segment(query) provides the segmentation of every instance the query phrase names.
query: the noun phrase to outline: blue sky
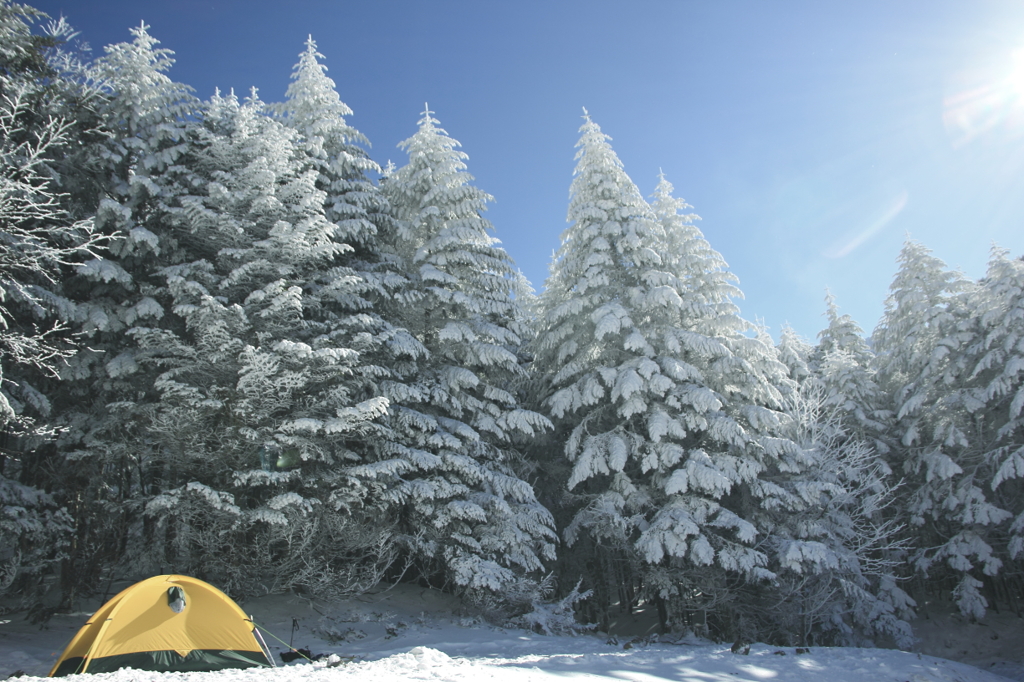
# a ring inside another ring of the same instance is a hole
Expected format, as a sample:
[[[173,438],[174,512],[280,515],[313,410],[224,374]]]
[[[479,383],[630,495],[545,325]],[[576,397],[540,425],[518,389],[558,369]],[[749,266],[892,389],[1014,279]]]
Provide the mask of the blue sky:
[[[103,45],[130,39],[128,29],[144,21],[178,60],[170,75],[206,99],[217,87],[245,93],[255,85],[264,101],[280,101],[307,35],[312,34],[342,98],[356,112],[349,121],[370,139],[375,160],[405,162],[395,145],[413,133],[425,101],[467,154],[479,187],[497,197],[488,214],[505,247],[539,292],[563,229],[583,106],[607,134],[630,176],[646,196],[653,191],[660,168],[702,219],[699,226],[741,281],[743,316],[764,322],[776,338],[786,322],[810,340],[821,330],[826,287],[869,334],[879,320],[901,245],[909,233],[952,267],[981,278],[993,243],[1024,255],[1024,3],[1016,0],[805,2],[646,0],[631,1],[335,0],[29,0],[52,16],[64,14],[99,55]]]

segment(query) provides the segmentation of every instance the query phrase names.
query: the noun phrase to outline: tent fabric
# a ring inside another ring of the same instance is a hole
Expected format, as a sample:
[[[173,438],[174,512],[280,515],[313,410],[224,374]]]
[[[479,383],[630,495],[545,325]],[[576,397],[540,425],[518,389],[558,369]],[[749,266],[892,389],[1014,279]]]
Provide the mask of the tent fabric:
[[[137,670],[155,670],[165,672],[206,672],[233,668],[266,667],[267,663],[265,655],[255,652],[204,650],[192,650],[185,658],[175,651],[162,651],[140,652],[91,659],[86,673],[100,673],[113,672],[122,668],[133,668]],[[83,657],[65,658],[49,676],[58,677],[76,674],[83,665]]]
[[[161,671],[205,671],[271,665],[253,633],[254,625],[233,600],[216,588],[198,579],[177,575],[163,575],[144,580],[124,590],[101,607],[79,631],[66,648],[51,671],[51,677],[84,672],[108,672],[123,667]]]

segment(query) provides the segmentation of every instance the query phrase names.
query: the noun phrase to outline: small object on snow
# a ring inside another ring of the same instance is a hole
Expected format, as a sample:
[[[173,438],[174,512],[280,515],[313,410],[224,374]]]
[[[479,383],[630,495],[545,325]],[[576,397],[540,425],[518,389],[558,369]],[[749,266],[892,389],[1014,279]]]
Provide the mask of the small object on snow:
[[[782,650],[777,650],[772,653],[775,655],[785,656],[786,654],[786,652]]]
[[[794,650],[797,655],[806,654],[810,653],[810,648],[805,648],[799,647]]]
[[[312,654],[309,648],[301,648],[299,649],[293,649],[289,651],[280,653],[280,657],[283,662],[288,663],[300,658],[303,658],[307,660],[312,660]]]
[[[325,657],[327,658],[323,660],[323,667],[328,668],[337,667],[352,662],[355,658],[351,656],[343,657],[333,653]],[[326,655],[321,655],[320,658],[322,658]]]
[[[739,639],[732,645],[731,649],[732,653],[742,655],[749,655],[750,649],[750,644]]]

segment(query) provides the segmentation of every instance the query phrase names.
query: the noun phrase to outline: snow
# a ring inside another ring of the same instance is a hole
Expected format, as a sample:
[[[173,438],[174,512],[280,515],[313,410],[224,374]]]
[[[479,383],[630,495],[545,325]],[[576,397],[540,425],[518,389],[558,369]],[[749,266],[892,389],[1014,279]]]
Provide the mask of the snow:
[[[733,653],[730,646],[690,637],[664,638],[631,635],[643,630],[641,622],[619,623],[620,635],[543,636],[529,631],[494,627],[455,600],[434,590],[402,585],[327,607],[291,594],[266,596],[241,604],[262,627],[276,658],[292,637],[294,645],[326,656],[315,662],[297,662],[271,669],[232,670],[215,673],[154,673],[127,669],[83,678],[84,682],[169,682],[176,679],[197,682],[407,682],[411,680],[454,682],[573,682],[764,682],[817,681],[844,682],[1006,682],[1007,678],[969,665],[919,653],[871,648],[813,648],[801,654],[792,648],[753,644],[747,654]],[[45,676],[62,648],[90,613],[55,614],[41,629],[17,613],[0,622],[0,678],[22,671],[26,682]],[[956,642],[957,653],[980,655],[980,636],[992,646],[994,633],[1003,631],[1004,653],[1019,656],[1020,618],[1007,613],[1004,620],[991,626],[929,618],[924,638],[936,646]],[[1013,679],[1024,680],[1024,662],[973,660],[977,664],[996,669]]]

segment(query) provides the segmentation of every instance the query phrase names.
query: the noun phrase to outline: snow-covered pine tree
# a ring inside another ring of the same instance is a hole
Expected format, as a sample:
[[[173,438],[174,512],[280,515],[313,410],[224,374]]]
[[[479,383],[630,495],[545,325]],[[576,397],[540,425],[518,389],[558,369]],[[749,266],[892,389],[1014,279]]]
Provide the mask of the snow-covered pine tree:
[[[685,212],[690,206],[684,200],[674,197],[672,185],[661,172],[650,206],[664,231],[664,248],[660,253],[664,261],[663,268],[679,280],[687,294],[682,303],[683,312],[693,331],[721,334],[723,330],[731,332],[745,331],[751,326],[739,317],[739,309],[733,300],[744,296],[737,285],[738,278],[727,270],[727,265],[723,257],[713,249],[695,223],[699,216]],[[706,331],[704,325],[711,325]]]
[[[899,423],[897,427],[901,438],[908,433],[913,440],[918,430],[913,427],[918,408],[926,399],[926,392],[939,374],[951,350],[959,344],[956,333],[959,296],[971,288],[972,284],[956,272],[947,270],[945,265],[920,243],[908,239],[898,257],[899,269],[890,287],[890,293],[886,300],[883,317],[872,335],[872,343],[877,356],[878,378],[887,393],[892,393]]]
[[[890,449],[883,438],[892,414],[884,408],[884,399],[875,379],[874,354],[869,347],[858,324],[847,314],[840,315],[834,296],[830,292],[826,297],[828,326],[819,333],[819,341],[808,361],[813,374],[823,384],[825,407],[835,407],[843,430],[862,439],[867,439],[878,454],[884,454]]]
[[[814,352],[814,346],[801,336],[790,325],[785,325],[781,332],[779,342],[776,347],[778,352],[780,361],[788,368],[790,377],[800,385],[813,376],[810,366],[812,353]]]
[[[790,496],[788,505],[764,510],[774,531],[764,542],[778,577],[771,584],[747,595],[748,614],[760,618],[778,639],[805,645],[815,643],[859,643],[875,635],[891,637],[902,646],[910,644],[908,622],[914,602],[897,586],[896,569],[905,556],[906,541],[893,509],[895,497],[890,469],[879,453],[886,451],[884,426],[887,414],[879,408],[883,401],[874,379],[873,356],[853,318],[840,314],[832,296],[826,296],[828,324],[815,347],[798,337],[792,329],[784,328],[778,348],[779,356],[800,388],[786,393],[787,410],[792,418],[789,434],[803,449],[810,464],[800,471],[788,471],[774,479]]]
[[[370,179],[369,174],[382,174],[382,170],[367,154],[362,145],[369,146],[369,141],[345,120],[353,112],[341,99],[319,58],[323,58],[311,36],[294,69],[286,101],[271,108],[275,115],[298,134],[297,144],[307,154],[309,166],[317,171],[315,186],[325,194],[325,217],[338,227],[334,238],[351,246],[335,259],[335,263],[351,269],[361,279],[348,282],[346,305],[353,309],[360,308],[368,328],[372,326],[384,335],[405,334],[390,326],[382,317],[391,293],[405,281],[398,269],[392,254],[382,253],[383,240],[394,231],[394,219],[385,195]],[[393,352],[385,346],[379,359],[363,352],[364,363],[390,367],[396,362]]]
[[[531,487],[514,473],[520,441],[551,427],[546,417],[520,407],[513,385],[525,375],[517,352],[530,331],[520,304],[527,285],[506,252],[497,245],[492,226],[482,215],[491,197],[473,185],[465,163],[467,157],[427,109],[415,134],[399,145],[409,154],[408,163],[388,175],[382,187],[393,208],[397,224],[385,243],[407,281],[387,313],[388,320],[408,331],[394,337],[390,345],[398,360],[391,369],[395,375],[380,384],[392,407],[390,422],[395,440],[380,450],[380,461],[366,468],[366,476],[383,476],[391,481],[387,497],[401,514],[409,552],[427,575],[434,573],[463,590],[497,590],[516,578],[516,572],[539,570],[544,560],[553,559],[554,535],[550,513],[538,503]]]
[[[953,593],[961,612],[981,617],[988,603],[981,593],[982,577],[996,575],[1003,563],[986,540],[990,529],[1007,520],[1009,512],[991,503],[985,491],[993,480],[976,476],[973,416],[965,398],[964,344],[977,337],[971,331],[978,296],[977,285],[950,271],[920,243],[907,241],[899,256],[900,268],[890,288],[885,313],[874,336],[878,359],[878,376],[884,393],[891,398],[895,422],[890,459],[897,474],[905,477],[903,508],[909,516],[916,542],[914,566],[934,579],[952,577],[957,583]]]
[[[986,540],[1008,568],[1005,573],[1018,576],[1024,564],[1024,260],[1010,258],[1005,250],[994,247],[988,270],[977,293],[981,301],[970,308],[976,312],[972,336],[964,345],[965,367],[967,374],[963,403],[974,429],[971,440],[971,455],[963,461],[964,472],[972,475],[994,507],[1009,514],[1005,519],[998,518],[1002,514],[992,514],[991,523],[986,529]],[[975,524],[985,519],[974,518]]]
[[[105,567],[122,559],[132,529],[142,517],[138,495],[149,488],[143,472],[152,454],[139,427],[152,400],[152,378],[138,371],[135,344],[125,334],[139,319],[159,320],[167,311],[152,295],[154,271],[178,258],[174,241],[159,236],[153,219],[167,199],[168,184],[159,180],[183,153],[186,122],[195,117],[199,105],[188,87],[174,82],[165,74],[173,62],[170,51],[157,48],[157,42],[143,25],[133,30],[133,41],[107,47],[105,55],[93,63],[85,75],[100,86],[101,94],[95,105],[102,134],[85,139],[75,154],[80,174],[73,177],[78,215],[93,215],[96,231],[112,239],[106,251],[77,267],[74,276],[64,278],[64,293],[75,302],[76,325],[85,343],[64,369],[59,407],[64,429],[58,447],[68,457],[53,486],[68,493],[69,508],[76,520],[76,540],[61,573],[66,599],[73,599],[77,585],[94,585]]]
[[[367,175],[382,173],[377,163],[370,159],[362,145],[369,146],[369,141],[345,120],[354,112],[342,101],[335,88],[335,82],[326,75],[326,67],[317,61],[322,58],[311,35],[293,70],[292,81],[287,90],[285,102],[273,107],[281,119],[300,134],[302,143],[320,174],[316,185],[327,194],[326,218],[340,227],[338,238],[354,247],[359,261],[375,262],[378,258],[376,239],[378,231],[390,221],[386,200]]]
[[[1004,250],[994,248],[986,276],[967,293],[952,339],[946,345],[951,351],[941,381],[936,384],[934,402],[923,404],[921,443],[926,467],[937,460],[945,468],[935,467],[935,474],[926,476],[916,500],[925,508],[918,512],[939,535],[919,549],[918,566],[937,577],[951,573],[959,578],[954,594],[962,612],[980,618],[992,599],[1006,599],[1006,588],[1015,582],[1024,552],[1024,420],[1020,419],[1024,397],[1024,262],[1009,258]],[[980,593],[983,586],[987,587],[987,598]]]
[[[365,281],[340,261],[352,248],[341,240],[342,229],[324,217],[324,192],[316,187],[320,171],[312,165],[296,133],[270,116],[255,95],[241,105],[234,96],[212,98],[201,121],[189,125],[189,145],[181,161],[187,172],[166,174],[181,187],[158,221],[176,238],[184,259],[156,273],[164,282],[155,295],[180,323],[155,327],[137,325],[128,333],[139,345],[138,363],[159,372],[152,387],[161,400],[149,410],[144,435],[152,442],[159,472],[153,472],[147,515],[159,522],[149,556],[182,569],[214,574],[237,593],[251,592],[266,578],[277,588],[303,587],[313,593],[332,597],[373,586],[392,557],[386,515],[365,509],[366,488],[345,470],[359,463],[383,429],[374,424],[389,408],[372,383],[385,370],[365,364],[361,354],[381,344],[379,319],[363,313]]]
[[[841,350],[850,354],[857,363],[866,366],[872,363],[874,355],[865,340],[863,330],[852,317],[847,314],[840,315],[838,306],[835,297],[831,292],[827,292],[825,296],[827,325],[818,335],[819,341],[814,353],[814,359],[819,362],[822,357],[828,353],[837,350]]]
[[[633,184],[598,126],[586,114],[579,143],[566,229],[541,301],[535,366],[549,384],[545,404],[573,468],[566,483],[577,508],[564,533],[603,609],[643,596],[660,604],[663,618],[678,622],[687,610],[719,606],[728,599],[728,582],[769,578],[768,559],[754,544],[763,529],[751,522],[758,505],[770,504],[777,488],[762,481],[762,474],[782,462],[797,466],[801,451],[780,433],[782,397],[776,382],[787,382],[786,370],[764,338],[743,335],[748,328],[729,298],[738,292],[719,255],[709,247],[663,178],[652,211]],[[736,630],[727,609],[722,607],[722,630]]]

